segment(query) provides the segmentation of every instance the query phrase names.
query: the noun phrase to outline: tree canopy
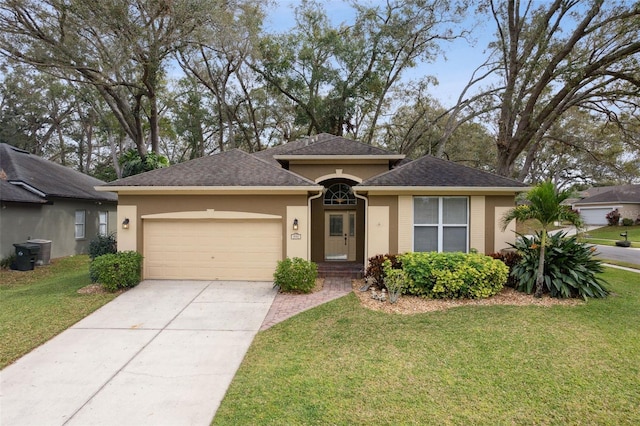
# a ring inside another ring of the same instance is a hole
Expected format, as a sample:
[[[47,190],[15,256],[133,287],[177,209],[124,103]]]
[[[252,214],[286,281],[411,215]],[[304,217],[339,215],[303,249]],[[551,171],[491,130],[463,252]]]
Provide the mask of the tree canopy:
[[[640,178],[640,123],[638,99],[640,92],[640,3],[614,0],[554,0],[547,2],[518,0],[470,2],[466,0],[393,0],[376,2],[352,1],[345,17],[332,17],[322,2],[305,0],[295,7],[293,27],[281,33],[264,25],[270,6],[266,1],[231,0],[118,1],[90,2],[75,0],[7,0],[0,3],[0,125],[0,140],[106,179],[122,175],[120,158],[132,147],[142,160],[149,152],[165,156],[173,163],[237,147],[253,152],[307,135],[328,132],[396,150],[411,157],[429,154],[533,183],[549,180],[560,186],[606,182],[630,182]],[[478,69],[468,69],[469,82],[449,109],[431,94],[435,81],[428,65],[444,57],[450,40],[472,40],[478,20],[495,27],[495,36],[487,47],[486,60]]]

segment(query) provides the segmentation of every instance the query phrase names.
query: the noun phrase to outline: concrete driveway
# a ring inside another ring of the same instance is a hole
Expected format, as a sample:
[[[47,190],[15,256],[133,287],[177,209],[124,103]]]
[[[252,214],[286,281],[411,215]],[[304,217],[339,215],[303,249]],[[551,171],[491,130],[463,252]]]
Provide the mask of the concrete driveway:
[[[209,425],[235,373],[274,300],[276,291],[270,282],[145,281],[116,299],[0,372],[0,425]]]

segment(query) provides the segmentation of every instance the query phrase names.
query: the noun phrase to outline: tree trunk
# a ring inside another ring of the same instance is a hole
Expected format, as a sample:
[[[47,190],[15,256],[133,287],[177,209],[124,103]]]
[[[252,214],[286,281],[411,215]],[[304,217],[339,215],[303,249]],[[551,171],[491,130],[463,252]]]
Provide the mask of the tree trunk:
[[[536,287],[534,297],[541,298],[543,294],[544,276],[545,252],[546,240],[547,232],[543,229],[541,237],[540,255],[539,260],[536,282]]]

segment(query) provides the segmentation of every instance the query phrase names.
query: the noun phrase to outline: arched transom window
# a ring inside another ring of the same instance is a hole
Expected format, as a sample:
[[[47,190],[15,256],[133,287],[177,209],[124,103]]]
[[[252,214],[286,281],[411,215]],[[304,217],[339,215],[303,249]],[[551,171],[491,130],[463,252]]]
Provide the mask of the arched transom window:
[[[356,199],[349,185],[342,183],[337,183],[330,186],[327,190],[324,197],[324,205],[356,205]]]

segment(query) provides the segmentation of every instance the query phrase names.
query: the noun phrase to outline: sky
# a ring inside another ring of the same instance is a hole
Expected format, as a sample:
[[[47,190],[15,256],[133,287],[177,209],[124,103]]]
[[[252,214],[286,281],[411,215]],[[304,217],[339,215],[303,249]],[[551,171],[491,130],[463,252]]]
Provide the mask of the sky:
[[[417,67],[406,72],[404,79],[415,79],[427,75],[435,76],[439,84],[430,88],[430,93],[445,106],[449,107],[455,104],[461,91],[468,82],[474,70],[486,60],[485,49],[493,34],[493,30],[488,23],[481,23],[472,33],[475,46],[470,45],[468,41],[462,39],[441,44],[446,57],[440,57],[434,63],[422,64]],[[295,25],[293,8],[301,2],[295,0],[276,0],[275,4],[269,9],[265,22],[265,29],[279,33],[284,32]],[[352,20],[354,15],[348,1],[332,0],[324,0],[322,3],[333,23],[338,24]],[[386,3],[379,0],[370,0],[369,4],[373,5]]]

